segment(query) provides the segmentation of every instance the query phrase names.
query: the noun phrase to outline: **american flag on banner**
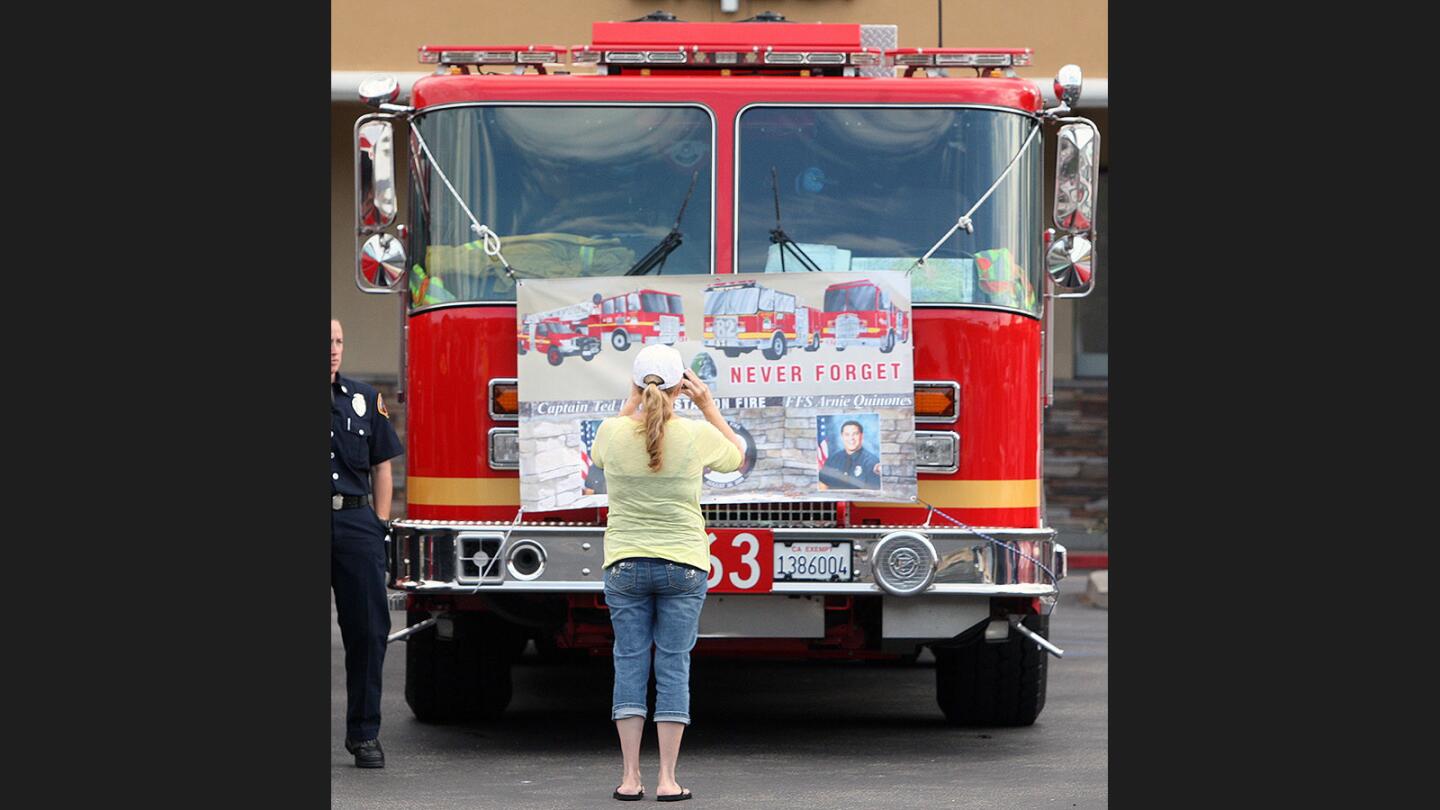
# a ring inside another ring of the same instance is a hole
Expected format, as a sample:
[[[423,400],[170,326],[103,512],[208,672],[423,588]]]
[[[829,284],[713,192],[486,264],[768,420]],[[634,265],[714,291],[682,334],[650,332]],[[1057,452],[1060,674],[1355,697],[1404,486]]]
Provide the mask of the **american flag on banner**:
[[[818,421],[818,427],[817,466],[823,467],[828,458],[828,444],[827,429],[829,418],[821,417]]]
[[[591,460],[589,453],[592,447],[601,420],[584,420],[581,424],[581,449],[580,453],[581,465],[580,475],[585,478],[590,474]]]

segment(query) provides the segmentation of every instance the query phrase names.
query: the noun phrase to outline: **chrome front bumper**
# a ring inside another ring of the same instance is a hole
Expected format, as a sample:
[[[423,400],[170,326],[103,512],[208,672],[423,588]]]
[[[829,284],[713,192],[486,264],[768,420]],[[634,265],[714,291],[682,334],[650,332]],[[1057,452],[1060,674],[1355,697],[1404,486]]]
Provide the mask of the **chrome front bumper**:
[[[599,592],[603,590],[603,527],[569,524],[522,523],[484,522],[399,520],[392,524],[390,588],[415,593],[532,592]],[[1048,567],[1057,580],[1066,576],[1066,553],[1052,529],[976,528],[1013,548],[1003,548],[969,531],[952,527],[896,526],[868,526],[849,528],[772,528],[775,542],[850,540],[853,544],[853,582],[775,581],[770,594],[877,595],[885,593],[874,581],[868,552],[879,540],[896,531],[922,534],[933,544],[939,559],[933,584],[920,594],[967,596],[1043,596],[1057,594],[1057,583],[1028,557]],[[507,563],[508,552],[521,544],[541,547],[545,566],[530,579]]]

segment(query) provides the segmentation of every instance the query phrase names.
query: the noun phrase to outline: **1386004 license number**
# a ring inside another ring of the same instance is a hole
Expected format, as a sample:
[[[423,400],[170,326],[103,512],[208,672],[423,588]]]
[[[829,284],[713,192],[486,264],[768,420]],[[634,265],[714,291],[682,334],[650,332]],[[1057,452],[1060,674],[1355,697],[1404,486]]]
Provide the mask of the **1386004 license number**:
[[[774,570],[776,578],[814,580],[852,580],[851,544],[847,542],[833,544],[828,543],[776,543]]]

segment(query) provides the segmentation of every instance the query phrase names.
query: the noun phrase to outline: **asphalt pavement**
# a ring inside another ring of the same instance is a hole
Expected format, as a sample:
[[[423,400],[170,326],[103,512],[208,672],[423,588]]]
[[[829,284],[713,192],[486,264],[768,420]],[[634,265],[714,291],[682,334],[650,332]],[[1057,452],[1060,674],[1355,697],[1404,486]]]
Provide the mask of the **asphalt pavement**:
[[[960,728],[947,725],[935,701],[933,659],[927,651],[916,664],[738,661],[695,657],[692,664],[692,725],[685,734],[678,770],[679,781],[696,795],[687,808],[714,808],[1105,807],[1108,803],[1108,611],[1086,601],[1087,572],[1074,572],[1061,585],[1061,601],[1051,618],[1051,639],[1066,651],[1064,659],[1050,659],[1046,707],[1033,727],[1008,729]],[[345,700],[342,644],[332,616],[332,805],[338,808],[602,808],[620,806],[609,797],[620,777],[619,749],[609,711],[612,668],[607,657],[568,665],[543,664],[530,653],[514,669],[514,698],[503,719],[490,724],[430,725],[416,721],[404,702],[404,642],[392,643],[386,658],[381,739],[387,755],[386,769],[361,771],[343,749]],[[647,724],[641,759],[648,800],[653,802],[657,757],[653,724]],[[395,630],[404,626],[404,613],[391,613]]]

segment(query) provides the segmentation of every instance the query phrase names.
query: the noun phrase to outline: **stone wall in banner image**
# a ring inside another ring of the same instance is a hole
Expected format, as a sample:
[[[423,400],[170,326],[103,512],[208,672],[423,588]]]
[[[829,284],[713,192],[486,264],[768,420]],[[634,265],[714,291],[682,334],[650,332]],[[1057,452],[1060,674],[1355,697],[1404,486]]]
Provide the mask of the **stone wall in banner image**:
[[[707,502],[868,499],[909,501],[915,496],[915,465],[912,403],[900,407],[863,404],[856,408],[845,405],[862,398],[843,396],[816,398],[812,407],[784,406],[784,398],[756,398],[753,407],[738,407],[739,398],[721,409],[748,448],[741,468],[733,472],[706,471],[701,498]],[[522,502],[532,511],[593,507],[606,504],[604,470],[590,468],[588,452],[599,422],[617,413],[619,402],[614,400],[523,403],[519,441]],[[820,490],[820,420],[830,418],[833,452],[840,452],[839,423],[854,418],[868,426],[865,449],[879,456],[878,487],[856,485]],[[702,418],[683,399],[676,411],[683,418]]]
[[[707,502],[775,501],[798,499],[821,500],[846,499],[854,493],[837,490],[825,492],[818,489],[819,472],[817,424],[818,417],[846,413],[843,409],[819,407],[797,407],[792,404],[789,408],[778,405],[726,408],[721,410],[749,448],[742,468],[734,473],[707,472],[701,498]],[[879,429],[877,447],[881,462],[880,489],[868,491],[876,497],[908,499],[915,494],[915,465],[913,439],[913,407],[866,408],[867,412],[875,415]],[[681,409],[681,416],[700,418],[692,409]]]
[[[613,410],[607,413],[568,414],[555,416],[531,416],[522,422],[519,438],[519,472],[523,503],[535,503],[540,510],[565,509],[585,505],[583,488],[585,468],[579,422],[583,419],[601,419],[614,414]]]

